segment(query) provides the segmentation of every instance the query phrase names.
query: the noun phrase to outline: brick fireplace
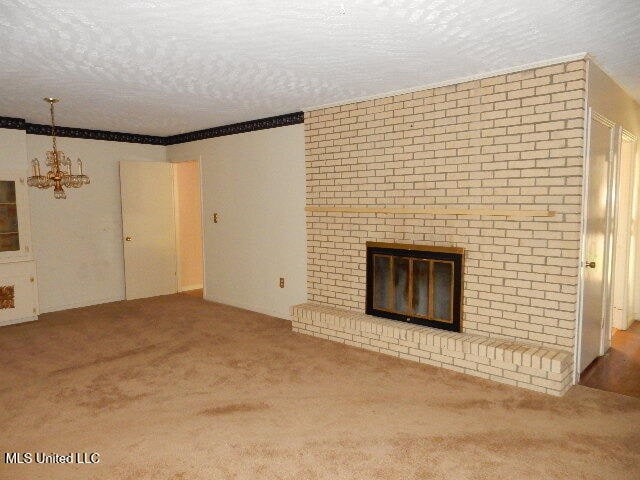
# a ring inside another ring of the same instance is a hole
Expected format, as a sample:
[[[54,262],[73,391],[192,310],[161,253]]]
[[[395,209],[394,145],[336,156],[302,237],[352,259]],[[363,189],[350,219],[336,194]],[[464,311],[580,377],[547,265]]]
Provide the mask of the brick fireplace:
[[[562,394],[571,382],[576,313],[584,134],[585,62],[580,60],[399,95],[316,110],[305,113],[307,192],[308,304],[294,307],[294,329],[481,376],[550,393]],[[465,249],[461,332],[434,333],[429,326],[414,326],[366,315],[367,242],[392,243]],[[542,358],[549,360],[549,370],[544,369]]]

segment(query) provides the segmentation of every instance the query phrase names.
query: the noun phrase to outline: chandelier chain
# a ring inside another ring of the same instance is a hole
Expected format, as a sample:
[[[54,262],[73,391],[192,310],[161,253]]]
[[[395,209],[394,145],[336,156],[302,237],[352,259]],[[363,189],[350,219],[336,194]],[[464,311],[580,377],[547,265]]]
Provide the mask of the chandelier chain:
[[[54,107],[54,102],[50,100],[50,109],[51,125],[51,129],[52,145],[54,153],[57,153],[57,146],[55,126]]]

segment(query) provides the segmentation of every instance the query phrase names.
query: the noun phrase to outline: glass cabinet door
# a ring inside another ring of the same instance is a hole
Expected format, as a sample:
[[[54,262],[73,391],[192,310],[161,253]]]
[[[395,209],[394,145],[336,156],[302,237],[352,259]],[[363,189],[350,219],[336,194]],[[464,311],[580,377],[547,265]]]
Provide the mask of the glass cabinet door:
[[[0,252],[5,252],[20,251],[20,246],[19,229],[16,192],[16,182],[11,180],[0,180]]]

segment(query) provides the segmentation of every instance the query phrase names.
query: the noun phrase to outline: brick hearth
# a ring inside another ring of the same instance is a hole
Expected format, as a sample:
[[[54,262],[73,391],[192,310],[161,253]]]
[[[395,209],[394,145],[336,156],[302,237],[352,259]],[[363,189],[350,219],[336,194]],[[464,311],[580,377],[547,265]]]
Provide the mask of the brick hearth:
[[[306,303],[291,307],[292,327],[293,331],[318,337],[406,359],[411,360],[558,396],[563,395],[570,386],[572,378],[572,353],[563,350],[463,333],[450,332],[371,316],[334,307]]]

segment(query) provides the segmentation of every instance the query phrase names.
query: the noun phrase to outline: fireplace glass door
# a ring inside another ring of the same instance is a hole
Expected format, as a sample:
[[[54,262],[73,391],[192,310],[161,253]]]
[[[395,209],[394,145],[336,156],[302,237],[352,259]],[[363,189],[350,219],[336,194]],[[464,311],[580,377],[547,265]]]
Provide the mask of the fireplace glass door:
[[[435,251],[430,251],[425,247],[421,247],[392,244],[377,244],[369,243],[367,251],[367,313],[380,316],[456,331],[460,331],[462,264],[462,256],[461,249],[443,249],[434,247]]]

